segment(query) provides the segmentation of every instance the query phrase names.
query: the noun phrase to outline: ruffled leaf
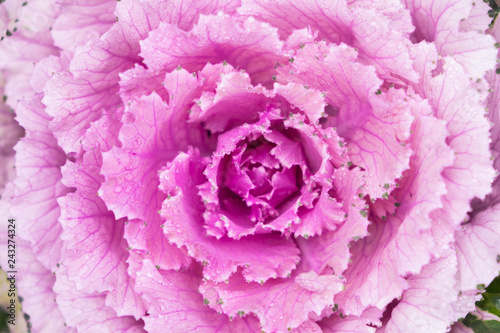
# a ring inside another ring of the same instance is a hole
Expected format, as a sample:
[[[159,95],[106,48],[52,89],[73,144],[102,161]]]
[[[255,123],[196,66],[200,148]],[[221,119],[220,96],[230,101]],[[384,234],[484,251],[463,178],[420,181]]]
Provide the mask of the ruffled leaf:
[[[359,316],[346,316],[341,312],[333,314],[332,316],[319,322],[321,329],[326,333],[349,333],[353,332],[360,333],[366,333],[379,332],[375,329],[381,326],[380,318],[382,317],[382,311],[375,308],[368,308]],[[335,313],[340,310],[334,308]]]
[[[61,224],[63,231],[61,238],[67,251],[62,261],[62,265],[68,267],[67,274],[68,280],[74,282],[76,289],[87,293],[100,292],[109,292],[107,296],[109,300],[108,305],[116,306],[115,311],[120,314],[130,314],[138,318],[144,313],[145,309],[140,298],[130,292],[134,282],[128,277],[126,261],[128,254],[126,250],[126,242],[123,238],[123,221],[115,221],[114,215],[108,210],[101,198],[97,197],[97,191],[103,179],[98,173],[102,164],[102,159],[100,151],[96,149],[85,154],[75,163],[69,163],[63,167],[63,183],[68,186],[76,188],[76,193],[71,193],[58,200],[61,207]]]
[[[293,242],[275,234],[249,236],[236,240],[225,237],[218,239],[207,235],[203,228],[203,219],[201,215],[203,208],[201,199],[198,195],[196,186],[204,182],[205,178],[202,173],[207,163],[206,159],[200,157],[197,151],[190,150],[186,153],[180,153],[160,174],[160,188],[169,195],[162,205],[161,215],[165,220],[163,230],[168,239],[179,246],[185,246],[190,256],[205,264],[203,274],[206,279],[218,282],[225,280],[240,267],[243,267],[243,275],[247,281],[265,281],[273,277],[285,277],[295,268],[299,258],[299,252]],[[254,252],[258,250],[259,256]]]
[[[383,332],[420,332],[423,330],[447,331],[451,323],[457,320],[462,315],[454,313],[452,304],[456,302],[458,298],[458,294],[454,283],[453,283],[457,268],[457,259],[454,250],[448,250],[443,256],[424,267],[420,273],[408,279],[409,287],[403,294],[401,299],[397,306],[393,309],[389,320],[384,328]]]
[[[346,140],[349,151],[349,155],[353,163],[375,174],[367,179],[366,192],[373,198],[381,197],[383,193],[381,186],[387,183],[392,184],[408,167],[408,163],[411,152],[410,148],[401,145],[408,134],[411,123],[411,116],[400,97],[401,93],[389,93],[388,97],[381,98],[375,95],[381,82],[374,72],[374,68],[366,66],[356,62],[356,51],[343,45],[339,46],[329,46],[321,43],[317,45],[306,45],[302,50],[298,51],[290,68],[280,70],[280,77],[309,84],[316,89],[326,89],[326,100],[330,106],[331,114],[324,125],[326,127],[336,127],[338,134]],[[338,149],[338,143],[333,141],[334,149]],[[394,110],[399,108],[402,112],[396,113]]]
[[[113,13],[117,4],[117,1],[101,0],[88,1],[82,0],[63,0],[58,2],[60,10],[51,30],[55,45],[65,50],[72,51],[78,46],[86,43],[92,36],[105,33],[115,21],[115,16]]]
[[[231,9],[234,5],[225,0],[214,5],[195,0],[191,2],[201,6],[191,8],[183,1],[178,1],[167,4],[162,1],[156,0],[145,2],[124,1],[117,4],[115,14],[118,20],[101,38],[93,37],[83,46],[77,48],[70,66],[70,72],[59,72],[46,84],[44,103],[47,107],[47,112],[55,118],[51,123],[51,128],[59,143],[66,152],[77,152],[79,148],[79,143],[90,123],[98,119],[103,109],[111,115],[120,103],[118,82],[119,78],[118,74],[130,68],[142,60],[139,56],[139,41],[145,39],[151,30],[156,29],[160,25],[160,21],[166,23],[177,23],[186,28],[190,27],[196,20],[200,13],[209,14],[224,8]]]
[[[397,297],[409,286],[407,281],[403,278],[406,274],[419,272],[422,266],[427,264],[434,249],[434,245],[430,236],[429,214],[435,209],[441,207],[441,196],[447,192],[441,174],[444,168],[453,162],[451,152],[445,141],[446,133],[443,122],[424,115],[430,111],[427,104],[420,102],[411,107],[417,119],[412,128],[411,147],[415,152],[410,161],[410,168],[398,189],[394,192],[396,210],[392,215],[375,218],[375,222],[369,227],[370,236],[356,243],[353,249],[353,262],[345,274],[348,282],[346,291],[340,294],[336,300],[347,313],[358,315],[368,306],[375,306],[380,309],[386,306],[392,299]],[[380,200],[374,204],[374,208],[379,205]]]
[[[76,327],[78,331],[110,332],[131,333],[143,333],[147,332],[143,329],[144,323],[141,321],[137,321],[131,316],[118,316],[116,312],[105,304],[106,296],[102,294],[78,292],[74,284],[67,279],[67,271],[65,267],[61,266],[56,275],[57,279],[53,289],[57,295],[56,301],[64,317],[66,325],[71,327]]]
[[[488,285],[498,273],[500,269],[500,263],[496,260],[500,254],[500,225],[498,221],[500,217],[500,205],[496,205],[478,213],[471,219],[470,223],[466,224],[463,229],[456,232],[456,243],[459,271],[459,284],[460,290],[475,290],[479,284]]]
[[[171,71],[179,66],[193,72],[201,70],[208,62],[215,63],[226,61],[234,67],[242,68],[249,73],[254,83],[272,84],[273,66],[278,62],[284,62],[286,58],[282,54],[283,43],[278,38],[277,29],[268,24],[258,22],[253,19],[244,20],[221,13],[216,16],[200,16],[199,22],[190,32],[186,33],[174,25],[162,24],[155,30],[150,33],[148,38],[141,43],[141,55],[145,60],[146,66],[157,71]]]
[[[440,54],[452,56],[457,62],[464,66],[466,72],[475,79],[484,75],[486,70],[493,68],[495,61],[496,51],[493,46],[494,42],[491,37],[477,31],[459,31],[463,29],[462,21],[466,21],[471,13],[471,9],[476,6],[476,2],[472,2],[465,0],[445,0],[441,1],[431,0],[410,1],[406,0],[406,4],[412,13],[413,19],[416,29],[414,33],[415,38],[419,41],[423,40],[434,42]],[[480,5],[483,11],[483,15],[487,13],[484,3]],[[477,9],[475,9],[472,15],[477,15]],[[482,22],[488,22],[488,19]]]
[[[367,218],[368,212],[365,206],[365,202],[359,196],[364,180],[359,169],[347,170],[347,168],[336,169],[334,174],[333,183],[335,187],[335,196],[342,204],[343,217],[344,221],[337,226],[336,230],[324,232],[320,237],[315,237],[308,239],[298,238],[297,241],[304,257],[302,265],[303,265],[319,274],[326,271],[329,273],[340,275],[345,271],[348,265],[350,257],[349,245],[353,240],[357,240],[366,236],[369,222]]]
[[[250,333],[258,330],[258,321],[253,317],[240,318],[230,321],[228,316],[219,314],[214,310],[207,306],[207,300],[197,291],[202,278],[190,271],[180,272],[158,270],[150,260],[144,260],[141,270],[137,274],[137,284],[135,288],[136,292],[142,295],[143,299],[148,303],[148,316],[144,318],[146,332],[163,332],[166,327],[170,330],[181,332],[246,332]]]
[[[185,71],[175,71],[166,75],[166,88],[174,97],[170,99],[168,106],[156,93],[141,97],[128,107],[129,112],[124,115],[125,123],[120,132],[120,139],[123,143],[121,148],[114,147],[109,153],[105,153],[102,172],[106,179],[99,191],[108,207],[114,212],[117,218],[127,217],[131,221],[125,229],[125,236],[132,249],[138,250],[151,257],[155,263],[164,268],[178,268],[187,263],[184,252],[169,244],[160,229],[161,219],[158,212],[166,195],[158,190],[159,183],[156,172],[176,155],[179,150],[184,150],[190,144],[200,147],[206,146],[208,140],[204,130],[200,125],[187,123],[188,109],[194,97],[201,93],[198,79]]]
[[[231,277],[228,283],[222,283],[216,284],[209,282],[201,285],[200,289],[203,295],[209,300],[210,304],[216,304],[216,308],[222,309],[224,313],[234,317],[243,315],[250,312],[256,314],[259,318],[264,331],[273,332],[278,331],[283,332],[297,327],[306,321],[310,312],[319,315],[325,306],[332,305],[333,295],[342,289],[342,284],[337,277],[330,275],[318,275],[312,271],[298,274],[292,278],[284,280],[280,279],[270,280],[262,285],[254,282],[248,283],[240,273]]]
[[[56,140],[48,129],[49,118],[44,111],[44,106],[40,102],[41,96],[37,95],[32,101],[19,103],[18,111],[20,124],[27,129],[26,135],[16,146],[16,165],[17,177],[14,181],[15,188],[11,210],[12,214],[18,219],[24,221],[19,226],[19,236],[29,242],[38,260],[47,268],[53,269],[60,259],[61,243],[60,236],[62,229],[58,221],[60,214],[60,208],[56,200],[57,198],[65,195],[69,192],[68,188],[61,183],[61,167],[66,161],[66,156],[57,144]],[[26,209],[28,204],[32,209]]]
[[[399,29],[407,30],[407,26],[411,25],[409,14],[401,15],[405,10],[401,7],[386,11],[388,17],[373,9],[372,3],[365,8],[347,5],[345,1],[304,3],[306,2],[294,3],[287,0],[276,1],[271,4],[261,0],[243,0],[243,6],[237,10],[240,14],[253,16],[263,21],[268,22],[279,28],[281,37],[287,37],[292,34],[294,30],[309,27],[318,32],[318,37],[335,44],[345,43],[358,49],[364,62],[375,66],[382,77],[403,77],[413,81],[418,78],[412,67],[409,49],[410,42]],[[384,40],[385,47],[380,48],[380,40]],[[393,25],[393,20],[399,23]],[[308,42],[305,39],[302,43]]]
[[[30,323],[40,332],[65,332],[64,320],[60,310],[55,302],[56,295],[52,289],[55,281],[55,277],[51,271],[44,267],[36,258],[28,243],[20,239],[16,241],[16,249],[18,252],[18,257],[16,261],[16,266],[17,272],[22,272],[22,274],[14,274],[15,278],[16,292],[23,299],[22,304],[23,313],[30,315]],[[2,257],[1,265],[6,268],[8,267],[7,256],[7,252]],[[3,246],[7,248],[9,237],[1,240]],[[7,230],[7,221],[5,218],[1,225]],[[16,324],[21,324],[17,320]]]
[[[491,184],[495,175],[490,158],[489,145],[489,127],[488,122],[484,115],[484,93],[472,89],[468,81],[463,79],[465,71],[454,59],[447,57],[443,63],[441,74],[433,77],[432,72],[435,68],[437,59],[436,49],[432,45],[420,43],[415,50],[415,66],[422,75],[422,79],[416,89],[421,96],[428,99],[436,117],[446,121],[448,133],[447,142],[449,146],[455,153],[455,159],[453,165],[446,168],[443,173],[443,178],[446,183],[447,193],[443,199],[444,208],[432,212],[431,218],[436,222],[433,226],[433,233],[437,241],[444,245],[453,240],[452,236],[459,223],[463,221],[469,208],[469,201],[475,197],[482,198],[491,191]]]

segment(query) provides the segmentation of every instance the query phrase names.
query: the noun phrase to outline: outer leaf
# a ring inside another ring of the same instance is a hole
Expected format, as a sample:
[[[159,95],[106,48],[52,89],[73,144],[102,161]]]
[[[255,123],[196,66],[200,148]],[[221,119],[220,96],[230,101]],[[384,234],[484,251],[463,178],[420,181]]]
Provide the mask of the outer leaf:
[[[137,284],[135,288],[136,292],[140,294],[148,304],[148,316],[144,318],[146,330],[151,333],[164,332],[166,328],[174,332],[219,332],[223,333],[230,332],[252,333],[258,330],[258,321],[252,317],[240,318],[230,321],[227,315],[218,313],[206,305],[207,300],[197,291],[202,278],[190,271],[180,272],[158,270],[150,260],[144,260],[141,270],[137,274]]]
[[[92,36],[105,33],[115,21],[115,16],[113,13],[118,1],[108,0],[94,0],[90,1],[74,0],[63,0],[58,2],[60,6],[60,10],[52,28],[52,35],[54,39],[54,44],[62,49],[72,51],[78,46],[86,43]]]
[[[360,55],[364,62],[375,65],[379,74],[383,77],[403,77],[414,81],[417,77],[412,68],[408,50],[409,42],[398,29],[410,25],[408,14],[401,17],[400,13],[404,10],[400,4],[386,11],[388,17],[375,10],[372,4],[366,8],[352,6],[348,6],[344,0],[332,2],[318,1],[309,3],[303,2],[296,3],[288,0],[276,1],[270,4],[262,0],[243,0],[243,6],[238,9],[239,13],[253,16],[263,21],[268,22],[279,28],[282,37],[288,37],[296,29],[300,29],[310,26],[313,31],[318,31],[318,37],[336,44],[345,43],[359,49]],[[394,25],[391,18],[392,14],[397,21],[406,21]],[[380,47],[380,40],[384,40],[385,48]]]
[[[382,316],[382,311],[375,308],[369,308],[363,312],[360,316],[346,316],[342,313],[338,314],[334,313],[331,317],[324,319],[319,323],[324,333],[352,333],[356,332],[363,333],[361,332],[371,333],[376,331],[376,327],[381,326],[380,319]]]
[[[16,269],[19,274],[14,274],[15,278],[16,292],[22,299],[22,309],[24,313],[29,315],[32,326],[36,327],[37,331],[42,333],[61,332],[70,332],[72,331],[64,327],[64,320],[60,310],[55,302],[56,295],[52,289],[55,281],[55,277],[52,272],[45,268],[36,258],[28,243],[20,239],[16,239],[16,250],[17,252]],[[7,271],[7,252],[2,255],[1,264],[5,271]],[[7,249],[7,238],[5,233],[1,240],[2,246]],[[6,218],[2,222],[2,228],[8,230]]]
[[[61,238],[67,251],[62,261],[62,265],[67,267],[67,279],[74,283],[77,290],[87,293],[101,292],[108,292],[108,305],[115,306],[115,311],[120,314],[130,314],[138,318],[144,313],[145,309],[141,299],[131,292],[134,282],[127,274],[126,259],[128,255],[126,242],[123,238],[123,220],[115,221],[114,215],[108,210],[101,198],[97,197],[97,191],[103,179],[98,173],[102,164],[101,154],[98,148],[85,154],[74,163],[69,162],[63,169],[63,182],[68,186],[76,188],[76,193],[71,193],[58,200],[62,211],[60,220],[63,231]]]
[[[225,8],[229,10],[237,3],[228,4],[228,1],[220,1],[215,5],[197,0],[186,2],[180,1],[168,2],[156,0],[147,2],[120,1],[117,5],[115,14],[119,21],[99,39],[95,36],[84,45],[76,49],[75,53],[70,66],[70,73],[61,72],[56,74],[46,85],[44,103],[47,107],[47,112],[55,118],[51,123],[51,128],[59,143],[66,152],[77,152],[79,148],[79,141],[83,139],[84,134],[90,123],[98,119],[103,109],[109,114],[113,114],[120,103],[120,97],[115,93],[119,91],[118,80],[118,73],[123,72],[142,60],[139,56],[139,41],[145,39],[149,32],[157,28],[161,21],[165,23],[176,23],[185,28],[189,28],[201,13],[209,14]],[[189,6],[194,3],[196,7]]]
[[[241,316],[246,313],[255,313],[259,318],[264,331],[273,332],[277,331],[282,332],[298,327],[306,321],[310,312],[315,312],[318,316],[326,305],[332,305],[333,295],[341,290],[342,284],[337,277],[330,275],[318,275],[311,271],[293,275],[293,278],[270,280],[262,285],[253,282],[248,283],[241,274],[232,275],[227,284],[223,283],[216,284],[209,281],[200,287],[201,291],[211,304],[216,304],[215,309],[221,309],[230,316]]]
[[[126,333],[145,333],[143,327],[144,323],[140,321],[138,322],[131,316],[118,316],[114,310],[105,305],[105,295],[94,293],[86,293],[77,291],[75,287],[67,278],[67,269],[62,265],[56,276],[57,279],[53,289],[57,295],[56,301],[65,319],[65,323],[69,326],[76,327],[78,331],[98,332],[109,333],[113,332]]]
[[[114,212],[117,218],[127,217],[132,221],[124,231],[130,246],[153,259],[155,263],[164,268],[178,268],[188,262],[184,252],[171,245],[160,231],[160,216],[158,212],[166,195],[158,190],[159,183],[156,172],[177,154],[178,150],[185,150],[190,143],[202,148],[208,140],[204,130],[199,124],[187,124],[188,110],[194,97],[199,95],[201,88],[196,78],[184,71],[175,71],[166,76],[167,88],[174,96],[167,105],[155,92],[149,96],[143,96],[129,107],[130,112],[125,115],[130,123],[124,125],[120,133],[120,140],[124,143],[121,148],[114,147],[109,153],[105,153],[102,172],[106,178],[99,191],[108,207]]]
[[[494,279],[500,269],[500,264],[496,259],[500,252],[500,225],[498,221],[500,218],[500,206],[498,204],[488,209],[478,213],[472,218],[470,223],[467,224],[455,234],[459,270],[459,282],[460,290],[474,290],[479,284],[487,285]]]
[[[441,74],[433,76],[432,72],[435,68],[434,64],[437,60],[437,55],[434,46],[422,42],[415,48],[415,66],[422,75],[422,79],[416,87],[416,91],[423,97],[429,98],[429,103],[433,107],[436,117],[446,121],[449,134],[446,140],[455,153],[455,160],[452,166],[447,167],[443,173],[443,178],[446,182],[447,193],[443,199],[444,208],[432,212],[431,218],[437,223],[433,223],[433,233],[436,240],[443,246],[451,241],[453,233],[459,224],[465,219],[471,199],[475,197],[482,198],[492,190],[490,185],[494,178],[494,170],[491,164],[489,148],[489,126],[487,120],[484,116],[484,88],[479,92],[471,87],[468,81],[462,79],[465,74],[464,70],[454,59],[447,57],[444,62]]]
[[[466,72],[475,79],[483,76],[488,69],[492,69],[495,63],[496,50],[493,48],[494,40],[489,36],[482,34],[485,28],[481,32],[473,31],[460,32],[460,28],[466,28],[461,24],[462,20],[466,21],[476,3],[465,0],[445,0],[441,1],[429,0],[405,0],[406,4],[412,13],[413,21],[416,27],[414,34],[415,38],[419,41],[423,39],[431,42],[435,41],[435,45],[441,54],[453,56],[454,59],[464,67]],[[487,11],[482,3],[483,16]],[[473,10],[472,15],[477,15],[477,10]]]
[[[14,146],[24,133],[24,131],[14,119],[14,113],[9,110],[3,102],[0,102],[0,157],[1,155],[0,164],[0,198],[4,191],[5,185],[14,178],[15,174],[14,161],[14,154],[15,156]]]
[[[402,112],[394,113],[399,107],[390,106],[375,94],[381,82],[375,73],[374,68],[366,66],[356,62],[356,51],[343,45],[339,46],[318,43],[318,45],[306,45],[302,50],[298,51],[290,68],[284,67],[279,70],[281,77],[309,85],[319,90],[326,90],[326,100],[330,106],[331,114],[327,119],[325,126],[331,126],[336,127],[338,134],[346,140],[352,162],[372,172],[371,176],[367,178],[366,191],[372,198],[380,198],[384,192],[382,186],[387,183],[392,184],[408,167],[408,163],[411,152],[408,146],[403,146],[400,141],[406,140],[412,120],[408,109],[402,105]],[[338,148],[338,142],[334,142],[333,150]]]
[[[61,243],[60,236],[62,229],[57,220],[60,215],[60,208],[57,203],[56,199],[67,194],[70,190],[59,182],[62,178],[60,168],[66,162],[66,157],[48,128],[49,117],[44,111],[44,106],[40,103],[41,95],[36,95],[31,102],[22,102],[19,106],[19,121],[28,131],[25,137],[16,145],[16,163],[17,177],[14,181],[15,188],[11,211],[15,218],[24,221],[19,227],[19,237],[30,243],[37,258],[46,268],[53,269],[60,259]],[[26,210],[28,204],[32,209]]]
[[[188,33],[181,30],[173,25],[161,24],[157,30],[153,31],[145,41],[141,43],[142,55],[148,67],[158,71],[168,72],[180,66],[192,72],[201,70],[208,62],[215,63],[226,61],[233,66],[242,68],[250,74],[254,83],[262,83],[270,86],[272,82],[273,68],[277,61],[284,62],[286,58],[282,54],[283,43],[278,38],[277,29],[268,24],[258,22],[251,19],[244,20],[220,13],[222,14],[215,16],[201,16],[198,24]]]
[[[335,301],[349,314],[359,315],[366,306],[373,306],[382,309],[393,299],[401,295],[402,291],[409,287],[408,282],[402,277],[409,273],[418,273],[423,265],[427,264],[434,250],[434,246],[430,234],[429,214],[435,209],[441,207],[441,197],[445,192],[445,185],[441,173],[446,166],[450,165],[453,159],[450,150],[445,142],[446,132],[444,128],[444,122],[425,115],[429,110],[428,106],[421,102],[414,102],[412,108],[417,120],[413,127],[413,133],[410,139],[412,148],[415,152],[410,161],[410,170],[406,172],[399,188],[393,194],[396,200],[394,213],[383,218],[374,218],[374,222],[368,229],[370,236],[356,243],[353,249],[353,263],[345,273],[347,280],[346,291],[337,296]],[[381,199],[372,206],[376,209],[379,204],[384,204]]]
[[[452,304],[456,302],[458,298],[453,280],[457,270],[457,260],[453,250],[448,250],[441,259],[436,260],[424,267],[420,273],[408,279],[410,287],[404,292],[400,302],[392,311],[389,321],[382,331],[387,333],[392,332],[409,332],[434,331],[442,332],[447,331],[449,325],[460,317],[461,313],[454,313]]]

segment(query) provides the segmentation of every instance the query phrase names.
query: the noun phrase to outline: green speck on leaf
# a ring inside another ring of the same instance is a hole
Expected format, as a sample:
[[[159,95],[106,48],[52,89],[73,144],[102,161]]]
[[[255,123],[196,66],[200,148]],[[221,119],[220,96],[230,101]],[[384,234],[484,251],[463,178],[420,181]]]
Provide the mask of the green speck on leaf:
[[[237,313],[239,317],[241,317],[245,314],[244,311],[238,311]]]
[[[224,66],[227,66],[228,64],[226,60],[224,60],[223,63]]]
[[[342,141],[338,141],[339,146],[342,147],[344,146],[344,143]]]
[[[381,90],[379,88],[375,93],[376,95],[380,95],[381,94]]]
[[[347,166],[350,167],[354,164],[353,163],[349,161],[348,163],[347,161]]]
[[[397,207],[399,207],[401,204],[397,202],[396,202],[393,204]]]
[[[360,216],[361,215],[366,218],[368,213],[367,210],[360,210],[359,214],[360,212]]]
[[[382,216],[381,218],[382,220],[386,220],[386,216]]]
[[[7,98],[7,96],[5,95],[3,95],[3,102],[6,102]]]
[[[390,186],[387,182],[385,185],[384,183],[384,188],[387,189],[389,189]]]
[[[182,68],[182,66],[180,65],[178,65],[177,69],[179,72]]]
[[[208,305],[209,304],[209,300],[206,298],[204,298],[203,301],[204,305]]]
[[[6,36],[12,36],[12,34],[8,29],[6,32]]]
[[[289,61],[291,63],[295,62],[294,61],[294,58],[290,58]]]
[[[22,6],[26,6],[28,3],[29,2],[24,2],[23,1]]]
[[[382,198],[386,200],[389,198],[389,197],[388,193],[383,193]]]
[[[156,269],[159,270],[162,268],[158,265],[156,265]]]

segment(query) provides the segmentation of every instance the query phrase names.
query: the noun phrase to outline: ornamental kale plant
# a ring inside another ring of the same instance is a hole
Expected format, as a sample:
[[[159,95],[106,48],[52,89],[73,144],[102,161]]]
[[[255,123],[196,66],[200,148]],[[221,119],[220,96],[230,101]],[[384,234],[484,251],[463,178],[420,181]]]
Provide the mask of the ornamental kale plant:
[[[493,280],[500,270],[500,138],[500,76],[495,73],[500,23],[491,24],[490,7],[484,1],[458,0],[58,0],[5,1],[0,5],[2,90],[0,146],[2,154],[0,169],[2,223],[6,229],[7,217],[17,220],[18,289],[33,332],[441,332],[467,330],[463,324],[453,324],[475,308],[481,290]],[[0,251],[2,267],[7,264],[7,250]],[[1,231],[2,248],[6,248],[7,232]]]

